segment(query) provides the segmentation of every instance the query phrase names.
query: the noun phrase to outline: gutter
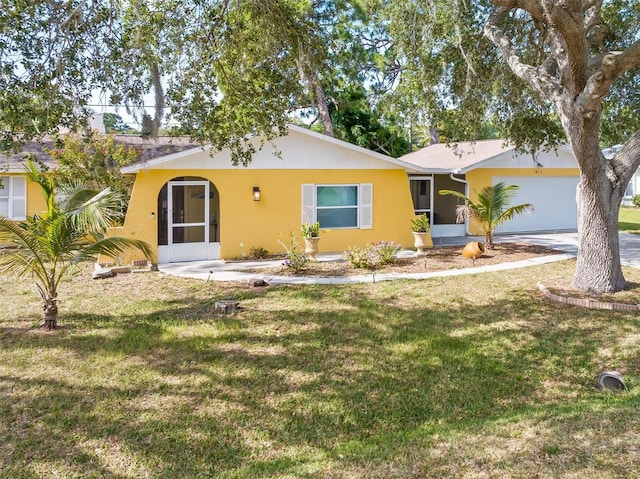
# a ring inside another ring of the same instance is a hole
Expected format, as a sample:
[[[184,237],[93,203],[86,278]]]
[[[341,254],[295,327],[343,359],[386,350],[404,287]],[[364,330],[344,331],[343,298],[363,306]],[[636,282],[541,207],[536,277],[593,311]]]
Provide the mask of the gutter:
[[[457,182],[461,183],[465,185],[465,196],[469,197],[469,183],[465,180],[454,176],[455,174],[459,174],[459,170],[456,170],[456,171],[449,174],[449,178],[454,181]],[[467,236],[471,236],[471,234],[469,230],[469,219],[465,220],[465,233]]]

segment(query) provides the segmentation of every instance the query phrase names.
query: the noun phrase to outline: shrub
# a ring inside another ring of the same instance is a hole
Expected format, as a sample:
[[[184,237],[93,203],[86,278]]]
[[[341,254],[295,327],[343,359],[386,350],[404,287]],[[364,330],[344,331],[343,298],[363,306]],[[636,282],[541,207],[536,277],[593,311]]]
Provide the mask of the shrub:
[[[640,194],[638,194],[633,196],[632,201],[633,205],[637,207],[640,207]]]
[[[298,274],[304,270],[309,260],[304,252],[298,249],[298,243],[294,234],[291,233],[289,245],[287,245],[280,240],[279,243],[284,247],[286,254],[286,258],[283,263],[284,266],[292,270],[294,274]]]
[[[369,245],[373,250],[378,259],[378,265],[384,265],[395,264],[397,261],[397,254],[403,247],[393,242],[388,243],[384,242],[380,242],[376,244]]]
[[[260,246],[256,246],[258,247],[254,247],[250,248],[250,256],[257,259],[262,259],[266,257],[269,253],[266,249]]]
[[[343,257],[353,268],[372,269],[384,265],[395,264],[397,260],[396,254],[401,250],[401,246],[394,243],[379,242],[369,244],[363,249],[356,247],[352,247],[343,253]]]
[[[376,264],[376,260],[373,256],[371,251],[369,248],[363,249],[356,247],[351,247],[343,253],[343,258],[349,263],[352,268],[365,269],[374,269]]]

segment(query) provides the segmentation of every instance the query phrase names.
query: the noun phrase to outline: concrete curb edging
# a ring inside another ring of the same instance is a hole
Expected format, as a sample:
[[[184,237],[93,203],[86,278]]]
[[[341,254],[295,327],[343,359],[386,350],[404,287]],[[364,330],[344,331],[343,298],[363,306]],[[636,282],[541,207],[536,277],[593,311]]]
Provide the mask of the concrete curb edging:
[[[620,311],[640,311],[640,304],[628,304],[622,303],[597,301],[590,299],[578,298],[574,298],[557,295],[549,292],[543,284],[539,282],[537,285],[542,294],[551,301],[562,304],[573,305],[591,309],[613,310]]]

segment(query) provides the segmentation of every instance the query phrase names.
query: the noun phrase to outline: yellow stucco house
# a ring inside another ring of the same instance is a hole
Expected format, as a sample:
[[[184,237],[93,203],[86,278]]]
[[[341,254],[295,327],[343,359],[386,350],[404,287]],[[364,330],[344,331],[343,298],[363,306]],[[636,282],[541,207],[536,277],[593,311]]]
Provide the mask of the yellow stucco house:
[[[121,141],[138,146],[142,154],[139,162],[121,170],[134,178],[129,207],[123,226],[113,230],[114,235],[138,238],[150,244],[159,263],[197,260],[242,258],[250,255],[252,248],[263,248],[271,252],[284,252],[280,242],[288,244],[292,232],[300,239],[300,224],[319,221],[322,229],[321,252],[341,252],[352,246],[362,247],[371,242],[393,241],[407,247],[414,245],[409,220],[424,212],[430,218],[432,238],[481,233],[471,225],[456,224],[455,212],[456,198],[437,194],[440,189],[453,189],[473,196],[473,191],[500,181],[521,186],[515,203],[534,203],[535,213],[521,216],[500,228],[499,232],[513,232],[576,229],[575,188],[578,182],[578,169],[570,150],[566,148],[532,157],[518,154],[500,139],[460,144],[455,148],[433,145],[396,159],[296,126],[289,126],[287,135],[279,138],[256,153],[248,167],[232,166],[229,151],[212,152],[182,139],[144,140],[122,136]],[[24,178],[21,156],[5,157],[0,194],[0,214],[20,220],[45,208],[40,192]],[[40,148],[33,153],[50,167],[56,167]],[[141,258],[121,258],[127,261]]]
[[[252,248],[263,248],[271,252],[284,252],[281,242],[288,244],[292,232],[300,239],[300,227],[302,223],[320,222],[322,233],[320,249],[326,252],[341,252],[352,246],[364,246],[369,242],[394,241],[408,247],[414,244],[409,222],[414,216],[410,191],[407,185],[407,175],[420,172],[418,168],[399,160],[296,126],[289,126],[287,135],[279,138],[256,153],[248,167],[232,165],[229,151],[210,152],[199,147],[141,162],[123,169],[123,173],[136,176],[124,226],[114,234],[136,237],[146,241],[156,250],[158,263],[224,258],[240,258],[250,256]]]

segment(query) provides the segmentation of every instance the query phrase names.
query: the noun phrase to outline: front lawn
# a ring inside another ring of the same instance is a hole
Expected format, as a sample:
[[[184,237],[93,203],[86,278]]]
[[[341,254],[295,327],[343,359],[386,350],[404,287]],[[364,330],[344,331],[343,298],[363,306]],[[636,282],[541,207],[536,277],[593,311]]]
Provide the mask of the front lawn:
[[[625,231],[631,233],[640,234],[640,208],[636,207],[621,207],[619,214],[619,231]]]
[[[418,281],[400,281],[342,286],[287,286],[254,288],[249,285],[194,281],[150,273],[123,275],[100,281],[90,281],[86,272],[79,273],[61,287],[60,331],[41,333],[38,298],[30,281],[0,278],[0,478],[390,478],[567,477],[632,478],[640,468],[640,324],[637,313],[592,310],[552,304],[543,299],[535,284],[542,279],[548,287],[572,275],[572,261],[512,271]],[[594,388],[596,374],[606,368],[622,371],[630,390],[618,395]],[[214,301],[227,298],[239,300],[242,310],[234,316],[213,316]],[[640,270],[625,270],[628,279],[639,286]]]

